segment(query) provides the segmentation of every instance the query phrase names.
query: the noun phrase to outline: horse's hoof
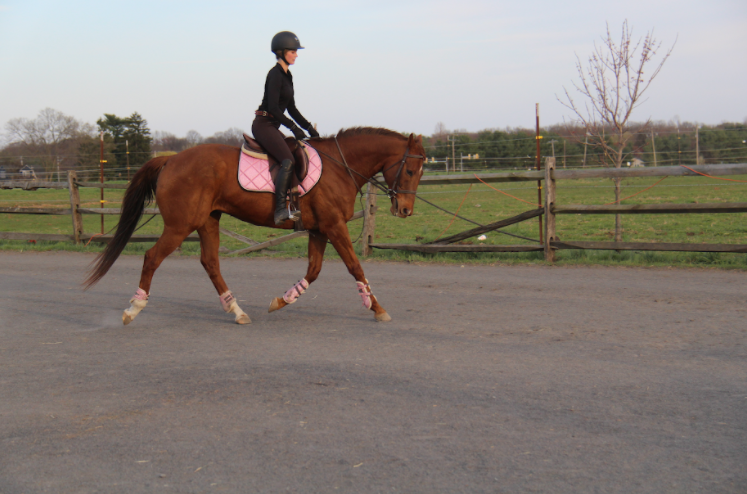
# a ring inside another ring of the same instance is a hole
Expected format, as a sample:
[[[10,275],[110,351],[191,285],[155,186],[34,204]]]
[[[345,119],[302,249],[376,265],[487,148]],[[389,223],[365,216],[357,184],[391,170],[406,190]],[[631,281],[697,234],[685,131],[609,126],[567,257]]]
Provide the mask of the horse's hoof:
[[[268,308],[268,313],[278,310],[288,305],[282,298],[278,297],[275,297],[271,302]]]
[[[376,321],[381,322],[388,322],[392,320],[392,319],[386,311],[380,314],[375,314],[375,317]]]
[[[248,315],[244,313],[245,314],[238,315],[234,321],[238,324],[251,324],[251,320]]]
[[[128,325],[134,318],[131,316],[125,311],[124,310],[122,318],[123,324],[124,326]]]

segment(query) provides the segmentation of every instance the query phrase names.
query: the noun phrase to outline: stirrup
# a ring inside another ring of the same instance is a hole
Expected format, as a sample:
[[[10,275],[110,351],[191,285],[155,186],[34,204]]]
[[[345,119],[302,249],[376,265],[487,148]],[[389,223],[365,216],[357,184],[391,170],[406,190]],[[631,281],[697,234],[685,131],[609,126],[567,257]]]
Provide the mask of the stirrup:
[[[300,211],[291,210],[289,205],[286,210],[282,210],[282,213],[287,213],[287,217],[282,217],[275,216],[275,225],[279,225],[288,220],[295,222],[299,221],[301,217]]]
[[[299,210],[294,210],[296,209],[291,210],[290,203],[287,206],[287,208],[289,219],[295,222],[300,220],[301,218],[301,211]]]

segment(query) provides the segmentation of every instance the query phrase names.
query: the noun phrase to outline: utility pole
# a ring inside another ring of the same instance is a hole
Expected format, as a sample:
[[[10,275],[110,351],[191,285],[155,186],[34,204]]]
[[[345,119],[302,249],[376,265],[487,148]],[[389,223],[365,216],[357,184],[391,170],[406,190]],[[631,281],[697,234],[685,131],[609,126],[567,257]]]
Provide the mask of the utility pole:
[[[452,167],[454,172],[456,171],[455,150],[455,140],[454,135],[450,136],[447,136],[447,141],[451,141],[452,147]]]
[[[130,179],[130,168],[129,153],[128,140],[126,140],[126,156],[127,176],[127,180],[129,183]]]
[[[60,182],[60,158],[58,155],[56,158],[57,176],[57,182]]]
[[[587,150],[588,142],[588,132],[587,135],[585,137],[584,150],[584,154],[583,158],[582,167],[585,167],[586,165]]]
[[[541,162],[540,139],[543,139],[540,135],[540,128],[539,107],[539,103],[536,103],[536,161],[536,169],[541,170]],[[542,180],[537,180],[538,202],[538,207],[542,207]],[[539,224],[539,243],[543,244],[543,238],[542,215],[538,216]]]
[[[103,186],[104,181],[104,162],[105,164],[104,155],[104,134],[101,130],[100,137],[100,182]],[[102,185],[100,192],[100,208],[104,209],[104,189]],[[104,234],[104,216],[105,215],[101,214],[101,234]]]
[[[679,125],[677,125],[677,129],[678,151],[678,165],[681,165],[681,155],[680,136],[680,132]]]
[[[557,142],[559,142],[553,139],[550,142],[552,149],[552,157],[555,158],[554,144]]]
[[[655,140],[653,128],[651,130],[651,137],[653,153],[653,166],[656,167],[657,165],[657,161],[655,145]]]
[[[699,143],[699,124],[696,123],[696,165],[700,164]]]

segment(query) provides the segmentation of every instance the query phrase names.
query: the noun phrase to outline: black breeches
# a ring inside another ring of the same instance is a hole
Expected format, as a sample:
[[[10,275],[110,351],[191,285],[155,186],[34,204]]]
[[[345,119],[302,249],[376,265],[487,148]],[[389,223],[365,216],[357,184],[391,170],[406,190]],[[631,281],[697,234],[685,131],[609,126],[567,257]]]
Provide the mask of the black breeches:
[[[269,154],[279,162],[288,159],[291,163],[295,164],[294,158],[285,141],[285,137],[269,118],[261,116],[257,116],[254,120],[252,126],[252,132],[254,137],[265,149]]]

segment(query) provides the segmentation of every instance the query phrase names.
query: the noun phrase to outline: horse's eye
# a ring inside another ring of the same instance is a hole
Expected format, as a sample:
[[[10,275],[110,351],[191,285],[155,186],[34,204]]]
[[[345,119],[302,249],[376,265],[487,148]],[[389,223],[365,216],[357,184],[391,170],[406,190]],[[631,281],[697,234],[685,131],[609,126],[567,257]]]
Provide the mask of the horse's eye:
[[[413,172],[411,170],[407,169],[406,168],[406,172],[408,176],[413,176]]]

